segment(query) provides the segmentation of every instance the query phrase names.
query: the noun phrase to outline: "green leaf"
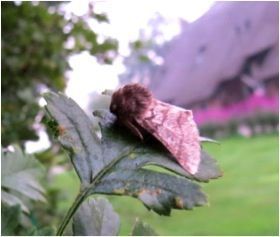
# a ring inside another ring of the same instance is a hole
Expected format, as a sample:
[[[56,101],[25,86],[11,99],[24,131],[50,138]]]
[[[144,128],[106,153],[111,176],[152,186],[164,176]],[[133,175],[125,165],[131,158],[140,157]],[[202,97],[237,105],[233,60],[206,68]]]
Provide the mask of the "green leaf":
[[[127,195],[138,198],[148,209],[152,209],[159,214],[166,215],[170,215],[171,208],[182,209],[191,209],[195,206],[201,206],[206,204],[206,198],[197,184],[182,178],[171,175],[143,169],[137,170],[121,170],[114,172],[102,179],[95,189],[91,189],[91,193],[113,194],[120,195]]]
[[[23,201],[16,196],[7,192],[3,190],[1,190],[1,198],[2,202],[6,203],[7,205],[11,206],[18,205],[16,204],[20,205],[21,209],[26,212],[28,213],[29,211],[27,207],[23,202]]]
[[[55,234],[55,228],[51,227],[45,227],[38,229],[36,234],[40,236],[54,236]]]
[[[50,227],[46,226],[48,227],[44,227],[37,229],[39,228],[33,227],[29,230],[27,231],[26,235],[29,236],[54,236],[55,234],[55,229],[52,227]]]
[[[137,218],[133,228],[132,231],[131,235],[134,236],[157,236],[158,234],[147,224]]]
[[[14,146],[15,152],[8,152],[4,153],[2,149],[1,164],[2,162],[1,171],[1,175],[2,181],[1,183],[2,201],[9,205],[20,204],[20,205],[24,211],[28,212],[29,211],[20,198],[22,194],[32,200],[41,201],[45,201],[44,195],[45,191],[42,187],[37,180],[42,174],[44,170],[40,163],[33,157],[24,155],[21,150],[18,146]]]
[[[99,198],[97,199],[89,199],[84,202],[79,208],[79,209],[75,215],[73,221],[73,232],[75,236],[116,236],[118,233],[120,224],[120,220],[118,214],[113,210],[112,206],[108,200],[104,198]]]
[[[47,93],[44,96],[48,104],[46,108],[48,113],[58,122],[59,126],[58,131],[59,129],[58,139],[62,146],[69,151],[72,162],[76,171],[80,178],[82,185],[86,185],[90,184],[92,179],[103,166],[101,143],[100,139],[97,136],[94,131],[93,125],[85,113],[72,99],[68,98],[61,94]]]
[[[16,233],[16,229],[19,225],[20,211],[21,213],[20,207],[19,205],[13,206],[8,206],[2,203],[1,210],[1,233],[3,236],[8,235],[15,235]]]
[[[81,180],[82,186],[81,192],[73,205],[69,211],[69,218],[74,213],[76,209],[75,205],[79,205],[87,196],[97,193],[105,194],[128,195],[137,198],[142,201],[147,208],[153,210],[159,214],[169,215],[172,208],[181,209],[191,209],[196,206],[200,206],[207,203],[205,194],[201,190],[200,186],[191,180],[200,181],[206,181],[221,176],[221,172],[218,167],[215,160],[213,159],[204,152],[202,154],[202,161],[197,174],[192,175],[181,168],[164,148],[151,140],[147,139],[143,143],[115,123],[116,118],[107,110],[94,111],[94,115],[100,117],[101,139],[98,138],[88,117],[74,101],[61,94],[49,93],[44,96],[47,102],[46,110],[49,114],[58,124],[59,129],[59,134],[58,138],[60,142],[69,152],[71,160]],[[160,166],[172,172],[160,172],[145,168],[151,165]]]

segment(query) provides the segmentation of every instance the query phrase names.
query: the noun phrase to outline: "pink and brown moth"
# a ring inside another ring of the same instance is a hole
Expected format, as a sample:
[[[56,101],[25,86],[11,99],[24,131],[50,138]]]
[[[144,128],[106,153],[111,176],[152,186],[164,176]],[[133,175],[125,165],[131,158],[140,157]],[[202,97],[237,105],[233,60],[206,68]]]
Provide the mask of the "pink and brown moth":
[[[110,111],[117,116],[118,121],[129,129],[142,140],[143,138],[141,131],[145,130],[156,138],[161,143],[166,147],[180,165],[191,174],[195,174],[197,172],[200,161],[200,154],[201,150],[200,146],[198,129],[193,119],[192,110],[187,110],[165,103],[154,98],[149,90],[140,84],[128,84],[113,93],[110,107]]]

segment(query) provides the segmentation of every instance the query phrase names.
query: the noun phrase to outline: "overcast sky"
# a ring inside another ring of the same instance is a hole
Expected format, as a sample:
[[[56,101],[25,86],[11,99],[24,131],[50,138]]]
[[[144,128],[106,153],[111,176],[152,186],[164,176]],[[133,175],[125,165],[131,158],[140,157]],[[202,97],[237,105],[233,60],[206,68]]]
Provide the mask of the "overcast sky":
[[[94,29],[102,34],[116,38],[119,42],[120,49],[120,54],[124,55],[128,54],[128,45],[129,41],[137,39],[140,28],[145,28],[149,19],[150,19],[158,12],[165,17],[169,19],[170,25],[165,31],[166,35],[171,37],[179,33],[179,17],[191,23],[202,15],[213,3],[213,1],[201,0],[203,1],[153,0],[112,0],[110,1],[95,1],[95,11],[100,12],[104,12],[109,16],[110,24],[93,25]],[[114,89],[118,84],[118,76],[124,69],[121,63],[121,59],[117,60],[112,66],[97,64],[95,60],[87,53],[82,54],[71,58],[70,63],[73,69],[69,76],[71,80],[68,84],[66,94],[70,96],[75,100],[84,108],[87,106],[88,96],[92,91],[102,92],[106,89]],[[74,1],[68,5],[68,9],[76,14],[80,15],[87,11],[87,5],[88,1]]]
[[[148,21],[158,12],[169,20],[169,25],[164,31],[167,37],[171,37],[179,33],[179,18],[186,20],[190,23],[196,20],[202,15],[213,5],[214,1],[204,0],[188,1],[184,0],[112,0],[108,1],[100,0],[95,0],[94,9],[97,13],[106,13],[111,24],[91,24],[95,31],[101,34],[115,38],[119,41],[119,50],[121,55],[125,55],[129,53],[128,48],[128,43],[133,40],[137,39],[140,29],[145,27]],[[83,53],[72,57],[69,62],[73,70],[68,74],[69,80],[66,90],[66,94],[72,98],[84,109],[87,107],[90,95],[93,91],[99,93],[107,89],[115,89],[118,85],[118,74],[125,70],[120,59],[116,60],[113,65],[99,65],[94,58],[87,53]],[[29,153],[47,148],[50,145],[46,133],[42,130],[39,134],[40,140],[37,142],[26,142],[26,149]],[[88,9],[88,0],[74,0],[66,6],[67,11],[80,15],[84,14]]]

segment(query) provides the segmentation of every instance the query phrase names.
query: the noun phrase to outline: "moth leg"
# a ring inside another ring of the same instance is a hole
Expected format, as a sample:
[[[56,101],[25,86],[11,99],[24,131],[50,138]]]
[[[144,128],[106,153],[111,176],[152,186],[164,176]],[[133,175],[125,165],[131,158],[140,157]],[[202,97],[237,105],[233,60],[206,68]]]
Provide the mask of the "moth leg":
[[[124,125],[128,127],[134,135],[138,137],[142,140],[143,140],[143,137],[140,131],[139,130],[131,121],[127,120],[124,120],[122,121]]]

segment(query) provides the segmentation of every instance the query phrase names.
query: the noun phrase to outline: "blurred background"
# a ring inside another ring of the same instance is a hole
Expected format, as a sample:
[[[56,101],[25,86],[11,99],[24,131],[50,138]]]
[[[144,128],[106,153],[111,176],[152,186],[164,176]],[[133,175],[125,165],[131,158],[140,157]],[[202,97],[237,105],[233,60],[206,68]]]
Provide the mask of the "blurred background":
[[[1,2],[1,79],[1,144],[4,149],[13,150],[15,145],[27,156],[34,156],[43,170],[41,180],[44,198],[30,199],[16,194],[29,211],[19,223],[17,234],[22,234],[27,229],[35,226],[39,228],[49,225],[57,226],[62,217],[74,199],[79,189],[79,182],[67,157],[45,124],[42,94],[48,90],[61,91],[73,99],[91,116],[93,109],[108,108],[109,98],[99,93],[107,89],[113,90],[126,83],[139,82],[150,88],[156,98],[169,103],[193,110],[195,120],[199,126],[201,135],[218,139],[222,146],[208,145],[204,148],[217,159],[225,176],[204,186],[209,198],[210,206],[188,211],[173,211],[171,217],[163,217],[150,212],[140,203],[132,198],[120,197],[110,197],[116,211],[120,213],[122,223],[120,235],[128,235],[136,216],[149,224],[161,235],[277,235],[279,217],[278,166],[279,145],[278,141],[279,123],[279,2],[240,2],[188,1],[131,1],[127,0],[105,1],[86,1],[66,2],[20,2]],[[2,202],[11,206],[11,201],[2,194]]]

